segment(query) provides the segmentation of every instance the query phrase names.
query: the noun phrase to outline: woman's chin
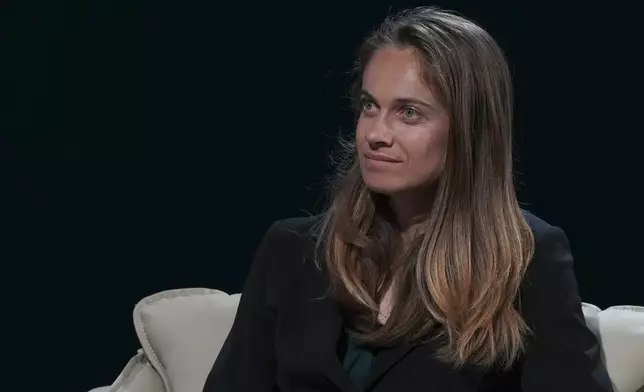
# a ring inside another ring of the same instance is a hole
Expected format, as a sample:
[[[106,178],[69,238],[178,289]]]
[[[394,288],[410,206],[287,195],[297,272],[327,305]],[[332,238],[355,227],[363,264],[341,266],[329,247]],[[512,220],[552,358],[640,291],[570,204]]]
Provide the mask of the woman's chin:
[[[389,196],[399,193],[405,189],[405,187],[395,181],[388,181],[384,179],[378,180],[380,181],[375,181],[372,179],[369,180],[365,179],[365,184],[368,189],[373,192],[384,195]]]

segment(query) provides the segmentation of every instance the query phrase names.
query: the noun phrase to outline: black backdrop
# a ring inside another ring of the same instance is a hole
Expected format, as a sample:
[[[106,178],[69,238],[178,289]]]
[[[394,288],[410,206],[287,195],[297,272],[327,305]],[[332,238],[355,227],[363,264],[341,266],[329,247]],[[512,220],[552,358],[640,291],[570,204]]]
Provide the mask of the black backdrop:
[[[329,171],[327,155],[339,130],[350,130],[351,120],[344,97],[354,51],[363,36],[389,12],[412,4],[374,2],[346,2],[341,6],[319,3],[291,5],[200,2],[89,1],[41,2],[21,1],[1,7],[0,203],[2,279],[5,296],[3,324],[9,327],[5,352],[28,376],[26,390],[81,391],[111,382],[138,346],[130,318],[133,305],[143,296],[168,288],[203,286],[234,292],[240,289],[256,246],[265,230],[273,220],[320,210],[322,182]],[[577,260],[576,270],[584,300],[602,306],[644,303],[639,246],[641,240],[639,119],[640,103],[634,81],[641,64],[635,47],[637,24],[627,23],[628,10],[539,4],[452,1],[437,3],[473,17],[495,36],[508,54],[515,78],[517,97],[517,168],[523,185],[519,194],[530,210],[567,231]]]

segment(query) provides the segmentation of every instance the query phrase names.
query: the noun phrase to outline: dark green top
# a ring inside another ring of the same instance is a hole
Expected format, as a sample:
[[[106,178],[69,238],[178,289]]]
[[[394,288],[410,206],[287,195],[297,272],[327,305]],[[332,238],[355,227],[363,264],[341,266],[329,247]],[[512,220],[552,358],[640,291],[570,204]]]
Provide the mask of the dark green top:
[[[374,350],[368,347],[361,345],[350,336],[346,335],[345,337],[345,348],[346,348],[342,362],[343,366],[347,371],[349,375],[356,385],[359,390],[364,390],[374,359]]]

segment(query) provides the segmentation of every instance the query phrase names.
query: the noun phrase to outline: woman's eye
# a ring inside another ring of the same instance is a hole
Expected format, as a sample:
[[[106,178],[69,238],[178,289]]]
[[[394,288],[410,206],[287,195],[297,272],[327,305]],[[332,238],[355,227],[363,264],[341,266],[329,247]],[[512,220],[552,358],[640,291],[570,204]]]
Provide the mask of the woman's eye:
[[[373,110],[374,106],[373,102],[369,101],[363,101],[362,104],[362,110],[367,112]]]
[[[411,107],[405,107],[403,111],[403,115],[407,118],[415,118],[415,117],[419,116],[419,112],[415,109]]]

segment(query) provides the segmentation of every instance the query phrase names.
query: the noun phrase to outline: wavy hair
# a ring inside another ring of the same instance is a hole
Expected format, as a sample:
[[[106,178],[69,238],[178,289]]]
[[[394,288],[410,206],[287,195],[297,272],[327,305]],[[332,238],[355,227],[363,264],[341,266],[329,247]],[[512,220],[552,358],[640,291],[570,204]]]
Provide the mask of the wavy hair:
[[[341,305],[350,321],[349,332],[364,343],[380,346],[437,339],[440,343],[437,357],[458,367],[468,363],[488,368],[493,366],[510,367],[523,352],[528,329],[517,308],[520,285],[534,251],[534,238],[519,206],[513,181],[512,138],[512,114],[513,102],[511,77],[503,52],[488,33],[470,20],[451,12],[432,7],[419,7],[390,16],[361,45],[355,67],[355,91],[359,90],[363,71],[375,52],[384,47],[414,48],[424,63],[425,80],[439,96],[449,113],[451,123],[445,168],[437,182],[430,213],[423,221],[417,238],[403,250],[400,232],[393,221],[385,196],[372,193],[362,180],[354,143],[348,143],[344,162],[333,181],[330,204],[318,229],[318,266],[326,266],[331,282],[330,293]],[[379,303],[390,286],[393,294],[392,312],[384,325],[378,324]]]

